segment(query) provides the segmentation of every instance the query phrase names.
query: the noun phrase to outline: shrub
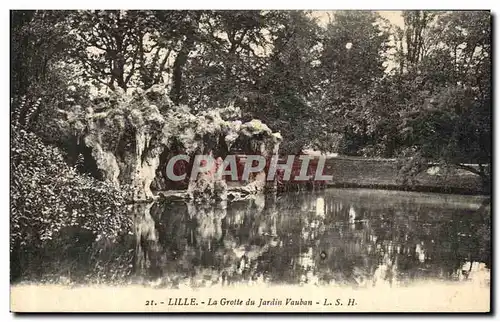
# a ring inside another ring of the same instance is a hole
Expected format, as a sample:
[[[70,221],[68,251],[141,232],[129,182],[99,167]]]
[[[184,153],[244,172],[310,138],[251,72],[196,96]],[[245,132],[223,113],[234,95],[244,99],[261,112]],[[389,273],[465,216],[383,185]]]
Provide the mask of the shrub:
[[[120,232],[130,231],[131,222],[124,209],[124,193],[104,182],[99,181],[87,175],[82,175],[64,162],[63,154],[58,148],[46,145],[34,134],[16,127],[12,129],[11,151],[11,250],[26,247],[30,249],[43,247],[45,242],[49,241],[64,228],[80,228],[92,234],[96,240],[104,238],[116,238]]]

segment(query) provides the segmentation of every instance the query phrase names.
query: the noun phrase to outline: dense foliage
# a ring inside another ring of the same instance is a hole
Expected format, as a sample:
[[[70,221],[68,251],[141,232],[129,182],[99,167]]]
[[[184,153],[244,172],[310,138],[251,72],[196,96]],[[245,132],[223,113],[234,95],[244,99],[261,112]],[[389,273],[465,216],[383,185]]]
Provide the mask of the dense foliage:
[[[353,155],[392,157],[404,156],[410,151],[417,150],[431,159],[442,159],[449,163],[485,163],[491,154],[489,139],[490,110],[490,16],[488,12],[442,12],[408,11],[401,14],[405,25],[392,25],[377,12],[359,11],[339,11],[332,14],[328,23],[320,23],[317,12],[293,11],[115,11],[27,12],[13,12],[13,61],[14,93],[43,96],[45,101],[52,97],[64,97],[69,80],[78,80],[78,93],[85,93],[84,83],[95,91],[138,88],[146,89],[157,83],[166,88],[174,105],[187,104],[193,113],[233,103],[242,108],[243,121],[258,118],[283,135],[282,153],[295,153],[307,148]],[[432,139],[422,136],[416,139],[427,143],[415,145],[413,141],[419,133],[417,119],[427,122],[428,118],[442,117],[428,112],[428,105],[448,106],[449,91],[462,91],[471,99],[456,100],[457,108],[443,111],[454,124],[452,132],[439,126],[432,129],[438,138],[456,137],[465,124],[475,134],[466,146],[483,152],[470,154],[468,160],[458,160],[452,156],[464,150],[463,139],[445,146],[432,144]],[[438,154],[425,148],[426,144],[443,147],[450,153]],[[43,45],[31,50],[32,39],[44,39]],[[47,106],[60,107],[62,102],[53,100]]]
[[[406,11],[400,15],[405,24],[392,24],[375,11],[335,11],[325,22],[326,13],[299,11],[199,11],[116,10],[52,11],[11,11],[11,111],[13,123],[11,149],[11,250],[17,255],[49,243],[55,237],[86,234],[90,242],[104,243],[129,229],[130,221],[123,209],[125,194],[117,185],[98,181],[94,177],[108,179],[101,173],[113,155],[119,157],[113,163],[124,174],[132,156],[141,155],[135,160],[140,164],[167,145],[177,152],[208,152],[221,141],[232,145],[240,135],[248,137],[270,137],[281,142],[280,152],[284,154],[300,153],[306,149],[369,157],[400,158],[403,178],[417,176],[431,164],[458,167],[481,176],[485,189],[489,187],[491,168],[491,20],[489,11],[448,12]],[[91,155],[92,143],[108,154],[102,159]],[[78,159],[83,157],[85,165],[78,167]],[[80,138],[91,140],[81,145]]]
[[[74,227],[90,232],[96,239],[107,238],[115,238],[119,232],[125,231],[130,228],[131,221],[124,212],[125,203],[122,192],[85,174],[79,174],[77,170],[67,165],[59,148],[46,145],[35,135],[22,129],[13,131],[11,153],[11,249],[17,249],[25,247],[41,247],[45,242],[50,240],[63,229]]]

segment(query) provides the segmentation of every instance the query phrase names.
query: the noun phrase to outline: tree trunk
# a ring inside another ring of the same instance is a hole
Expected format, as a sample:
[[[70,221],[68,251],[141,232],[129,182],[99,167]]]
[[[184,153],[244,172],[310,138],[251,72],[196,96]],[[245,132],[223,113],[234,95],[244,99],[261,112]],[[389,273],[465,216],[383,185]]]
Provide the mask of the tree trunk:
[[[187,38],[183,44],[181,49],[177,55],[173,65],[173,84],[170,96],[173,103],[177,105],[186,100],[183,96],[183,70],[188,58],[189,53],[190,53],[194,46],[194,33],[191,33]]]

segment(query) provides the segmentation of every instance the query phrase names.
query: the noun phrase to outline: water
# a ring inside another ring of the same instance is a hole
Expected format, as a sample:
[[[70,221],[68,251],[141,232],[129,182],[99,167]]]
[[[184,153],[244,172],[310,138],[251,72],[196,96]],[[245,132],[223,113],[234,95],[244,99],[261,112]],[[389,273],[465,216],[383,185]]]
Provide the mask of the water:
[[[182,202],[141,204],[131,206],[128,210],[134,219],[134,231],[126,232],[115,242],[82,237],[67,239],[31,259],[29,265],[25,265],[19,281],[70,283],[107,283],[145,284],[157,287],[207,287],[215,285],[228,285],[279,284],[342,285],[354,287],[391,286],[402,286],[425,280],[439,280],[459,283],[478,276],[488,283],[490,260],[490,208],[488,199],[480,196],[447,195],[360,189],[329,189],[315,193],[288,193],[277,196],[259,196],[250,200],[227,204],[197,205]]]

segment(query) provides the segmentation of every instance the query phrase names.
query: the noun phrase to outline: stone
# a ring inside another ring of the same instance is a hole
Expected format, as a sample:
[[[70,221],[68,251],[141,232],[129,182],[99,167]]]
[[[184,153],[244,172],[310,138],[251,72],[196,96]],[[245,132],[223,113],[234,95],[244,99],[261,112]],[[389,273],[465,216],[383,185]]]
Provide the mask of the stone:
[[[124,91],[112,93],[109,98],[96,100],[98,106],[90,106],[86,108],[75,106],[66,114],[67,120],[79,142],[83,142],[89,148],[103,179],[118,187],[130,188],[130,199],[137,201],[149,200],[154,198],[151,186],[154,181],[156,187],[167,187],[165,182],[156,177],[163,172],[158,170],[167,165],[160,162],[160,155],[171,148],[175,142],[176,150],[181,150],[188,155],[212,153],[225,154],[237,140],[243,140],[250,147],[249,154],[260,154],[266,157],[277,155],[281,137],[278,133],[274,133],[261,120],[255,120],[245,123],[233,119],[241,116],[239,109],[233,106],[221,109],[215,109],[201,112],[195,115],[185,106],[174,106],[166,94],[163,86],[157,85],[145,91],[137,89],[126,95]],[[188,196],[192,199],[201,201],[228,200],[228,186],[222,178],[216,178],[213,170],[201,174],[188,184]],[[265,170],[255,175],[245,191],[255,193],[265,190],[267,186]],[[226,155],[215,155],[220,158]]]

